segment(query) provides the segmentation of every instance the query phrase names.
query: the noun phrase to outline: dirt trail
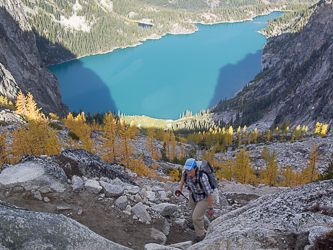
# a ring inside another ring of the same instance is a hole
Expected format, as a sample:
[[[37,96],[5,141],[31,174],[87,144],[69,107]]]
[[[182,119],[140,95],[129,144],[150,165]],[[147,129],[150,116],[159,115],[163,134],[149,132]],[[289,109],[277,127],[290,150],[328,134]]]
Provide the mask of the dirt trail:
[[[128,215],[111,206],[113,202],[107,199],[85,192],[75,193],[66,191],[62,193],[50,193],[46,195],[50,200],[48,203],[34,199],[25,193],[13,193],[7,198],[4,193],[0,191],[0,199],[11,204],[28,209],[32,211],[41,212],[45,212],[57,214],[62,214],[73,219],[86,226],[93,231],[102,236],[114,242],[133,249],[142,250],[147,243],[159,243],[153,241],[151,235],[151,227],[163,231],[164,219],[153,219],[150,224],[143,223],[133,219],[133,215]],[[184,229],[178,227],[174,225],[170,225],[170,232],[166,245],[195,239],[195,232],[188,228]],[[57,211],[57,206],[71,207],[70,210]],[[82,208],[82,214],[78,213]]]

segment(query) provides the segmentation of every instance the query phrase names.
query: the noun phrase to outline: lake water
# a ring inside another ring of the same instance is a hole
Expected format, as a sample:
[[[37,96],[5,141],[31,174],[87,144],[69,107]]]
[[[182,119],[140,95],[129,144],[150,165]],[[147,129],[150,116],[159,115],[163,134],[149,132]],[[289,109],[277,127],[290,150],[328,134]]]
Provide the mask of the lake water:
[[[68,105],[71,111],[82,109],[86,113],[114,111],[129,115],[145,115],[157,118],[172,119],[178,119],[181,113],[190,110],[193,114],[216,105],[221,99],[232,98],[234,93],[255,77],[261,70],[260,60],[263,47],[266,42],[266,38],[257,32],[266,26],[270,18],[280,16],[283,12],[274,12],[269,15],[257,17],[252,21],[209,25],[198,25],[199,31],[188,35],[167,35],[158,40],[149,40],[136,47],[115,50],[111,53],[91,56],[49,67],[58,79],[64,103]]]

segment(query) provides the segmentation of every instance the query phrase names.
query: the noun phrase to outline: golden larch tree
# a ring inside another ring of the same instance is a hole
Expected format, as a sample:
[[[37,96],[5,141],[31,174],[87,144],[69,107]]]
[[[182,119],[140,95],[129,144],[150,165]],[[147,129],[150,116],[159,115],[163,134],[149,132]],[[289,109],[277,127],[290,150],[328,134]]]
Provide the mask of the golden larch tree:
[[[101,153],[101,157],[104,161],[111,162],[115,162],[117,161],[116,156],[117,141],[116,130],[116,120],[112,112],[110,112],[104,116],[103,127],[103,131],[100,133],[102,134],[101,141],[100,149]]]
[[[154,147],[154,141],[153,143],[155,131],[154,124],[152,124],[147,130],[146,148],[148,154],[153,158],[155,152]]]
[[[118,128],[118,132],[119,136],[118,145],[117,156],[120,161],[120,163],[125,165],[125,166],[130,168],[131,162],[131,157],[133,153],[134,149],[130,142],[130,136],[131,136],[129,128],[125,125],[124,121],[121,120],[117,123],[119,123]]]
[[[1,134],[0,135],[0,168],[1,168],[3,164],[7,164],[10,163],[8,156],[9,152],[9,149],[7,148],[7,144],[6,140],[7,134],[5,133]]]
[[[170,131],[165,131],[164,134],[163,139],[165,146],[165,152],[166,156],[169,160],[173,160],[171,159],[170,158]]]
[[[244,149],[241,149],[236,155],[236,159],[235,163],[236,163],[234,170],[235,168],[234,174],[237,181],[243,184],[247,184],[253,179],[254,171],[251,167],[249,153],[246,153]]]
[[[317,150],[318,147],[314,143],[310,150],[311,151],[310,156],[307,162],[307,166],[302,170],[302,184],[310,183],[311,182],[316,181],[319,177],[320,175],[316,167],[317,161],[320,156]]]
[[[173,132],[171,132],[170,135],[170,153],[169,160],[173,160],[176,156],[176,152],[175,151],[177,143],[176,140],[175,136]]]
[[[218,168],[219,168],[217,172],[216,173],[218,180],[222,180],[223,178],[229,181],[231,181],[234,175],[234,173],[235,161],[231,158],[224,160],[221,155],[220,161],[217,164]]]
[[[264,169],[263,172],[263,176],[262,180],[264,181],[267,186],[275,186],[277,181],[278,171],[278,166],[276,160],[276,154],[274,151],[273,154],[272,152],[268,158],[265,171]]]
[[[15,113],[20,114],[24,115],[22,116],[27,116],[28,109],[27,108],[27,102],[26,97],[22,92],[20,89],[16,98],[15,107],[16,110]]]

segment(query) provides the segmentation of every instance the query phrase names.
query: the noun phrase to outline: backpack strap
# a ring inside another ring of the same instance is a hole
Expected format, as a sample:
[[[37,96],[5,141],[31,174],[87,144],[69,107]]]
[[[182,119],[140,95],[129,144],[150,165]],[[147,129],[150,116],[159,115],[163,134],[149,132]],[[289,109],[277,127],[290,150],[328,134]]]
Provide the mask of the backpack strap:
[[[204,171],[199,171],[199,184],[201,188],[202,190],[203,188],[203,184],[202,186],[201,180],[203,172]]]

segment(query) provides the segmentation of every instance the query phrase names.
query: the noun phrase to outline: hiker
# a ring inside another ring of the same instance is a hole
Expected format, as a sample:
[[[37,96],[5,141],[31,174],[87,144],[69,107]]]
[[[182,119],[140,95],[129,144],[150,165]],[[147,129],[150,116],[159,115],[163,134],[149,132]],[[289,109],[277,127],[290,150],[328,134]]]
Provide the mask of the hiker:
[[[203,240],[205,236],[204,221],[204,216],[207,209],[208,209],[208,213],[211,217],[214,213],[213,206],[213,190],[209,182],[208,176],[203,172],[200,181],[199,178],[199,173],[196,160],[192,158],[186,159],[186,161],[178,190],[181,192],[185,181],[190,192],[189,199],[190,206],[193,212],[192,216],[193,224],[196,234],[195,243]],[[202,183],[200,185],[199,181]]]

